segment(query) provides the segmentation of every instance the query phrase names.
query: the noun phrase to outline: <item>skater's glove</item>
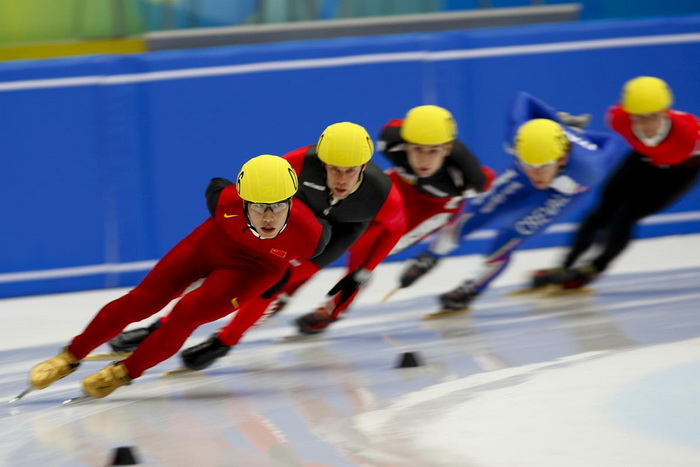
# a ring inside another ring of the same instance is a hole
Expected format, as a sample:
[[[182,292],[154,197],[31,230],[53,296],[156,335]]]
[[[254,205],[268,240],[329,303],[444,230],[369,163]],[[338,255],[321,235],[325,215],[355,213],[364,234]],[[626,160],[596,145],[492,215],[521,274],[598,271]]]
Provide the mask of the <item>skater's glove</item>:
[[[557,112],[557,117],[559,118],[560,122],[573,128],[578,130],[582,130],[587,127],[590,122],[591,114],[587,114],[573,115],[566,112]]]
[[[212,334],[206,341],[186,349],[181,352],[181,356],[183,364],[186,368],[193,370],[201,370],[213,364],[215,361],[224,356],[230,351],[231,347],[222,343],[216,334]]]
[[[347,275],[338,282],[328,293],[330,297],[340,292],[339,300],[336,306],[339,306],[343,304],[368,281],[372,273],[373,272],[363,268],[361,268]]]

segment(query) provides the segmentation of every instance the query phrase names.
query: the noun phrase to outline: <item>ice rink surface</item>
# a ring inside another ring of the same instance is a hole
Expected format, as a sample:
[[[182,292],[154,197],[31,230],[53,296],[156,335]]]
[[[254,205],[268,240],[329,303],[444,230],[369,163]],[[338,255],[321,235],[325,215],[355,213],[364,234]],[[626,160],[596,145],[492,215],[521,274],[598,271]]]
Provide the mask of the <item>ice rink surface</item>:
[[[84,362],[76,373],[12,405],[5,402],[26,388],[27,374],[33,364],[54,355],[106,302],[127,292],[121,289],[0,300],[2,323],[0,382],[0,466],[109,466],[116,447],[130,447],[142,464],[162,466],[635,466],[699,466],[700,458],[700,234],[636,241],[588,294],[551,297],[509,295],[531,270],[554,265],[562,249],[518,251],[508,271],[478,300],[469,315],[426,321],[421,316],[435,310],[436,295],[453,287],[476,270],[478,256],[445,259],[432,274],[383,303],[379,301],[396,282],[401,265],[393,262],[380,267],[352,310],[321,337],[301,342],[281,343],[277,340],[294,332],[289,321],[314,308],[343,271],[327,270],[301,291],[285,311],[252,331],[221,361],[202,373],[164,378],[162,372],[179,367],[177,355],[104,399],[64,408],[61,402],[80,393],[80,379],[102,367],[106,362]],[[424,364],[416,368],[396,369],[401,354],[413,351]],[[221,326],[222,321],[199,328],[186,345],[201,341]]]

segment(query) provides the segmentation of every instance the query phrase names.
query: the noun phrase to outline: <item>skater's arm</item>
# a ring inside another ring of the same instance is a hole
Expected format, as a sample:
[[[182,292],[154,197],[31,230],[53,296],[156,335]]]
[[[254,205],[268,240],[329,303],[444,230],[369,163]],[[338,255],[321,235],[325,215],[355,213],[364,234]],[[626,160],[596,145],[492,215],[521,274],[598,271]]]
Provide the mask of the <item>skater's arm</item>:
[[[212,217],[214,217],[219,198],[224,188],[234,184],[230,180],[223,178],[213,178],[210,182],[206,189],[205,194],[208,209]]]

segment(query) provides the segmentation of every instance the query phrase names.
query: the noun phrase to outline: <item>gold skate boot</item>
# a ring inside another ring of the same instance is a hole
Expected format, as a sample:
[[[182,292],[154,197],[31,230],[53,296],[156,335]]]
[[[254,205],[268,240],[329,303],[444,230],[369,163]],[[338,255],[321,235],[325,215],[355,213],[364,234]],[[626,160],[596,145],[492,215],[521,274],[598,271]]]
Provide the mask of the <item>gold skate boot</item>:
[[[102,398],[108,395],[118,388],[122,386],[131,384],[131,379],[128,375],[127,369],[122,362],[116,362],[111,364],[99,371],[83,379],[83,390],[87,395],[98,398]]]
[[[30,372],[30,384],[33,389],[44,389],[56,381],[68,375],[76,370],[80,363],[66,347],[65,347],[60,354],[34,366]]]

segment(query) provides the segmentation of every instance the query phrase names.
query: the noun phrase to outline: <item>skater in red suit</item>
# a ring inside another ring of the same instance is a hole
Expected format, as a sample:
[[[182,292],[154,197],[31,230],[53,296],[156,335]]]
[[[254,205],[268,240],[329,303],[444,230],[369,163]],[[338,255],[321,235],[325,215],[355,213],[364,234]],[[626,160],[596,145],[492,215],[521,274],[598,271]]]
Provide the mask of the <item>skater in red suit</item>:
[[[365,198],[352,213],[346,211],[344,223],[335,223],[330,219],[333,229],[332,238],[324,254],[294,268],[289,281],[274,300],[256,302],[260,314],[277,312],[293,294],[318,270],[317,266],[326,265],[338,258],[344,251],[333,247],[335,237],[342,238],[352,219],[357,219],[358,214],[383,202],[381,210],[360,232],[362,237],[353,236],[352,242],[342,244],[346,250],[350,243],[348,273],[330,291],[323,305],[297,319],[296,323],[301,334],[315,334],[323,331],[343,313],[352,302],[374,268],[387,256],[407,248],[445,225],[461,208],[466,198],[487,188],[494,172],[480,166],[477,159],[462,142],[456,139],[457,127],[450,112],[438,106],[426,105],[411,109],[404,120],[391,120],[382,130],[379,143],[385,155],[394,165],[386,177],[376,168],[365,170],[364,179],[357,192],[358,198],[364,186],[381,179],[393,184],[392,191],[402,193],[400,198],[379,196]],[[334,188],[335,175],[329,166],[346,167],[350,164],[358,164],[363,160],[345,161],[334,154],[318,152],[326,167],[325,174],[302,169],[300,173],[301,187],[299,196],[310,196],[309,204],[315,212],[328,209],[326,200],[320,197],[319,188],[328,187],[335,197],[339,195]],[[218,358],[212,350],[220,345],[211,340],[184,350],[182,355],[185,366],[191,369],[201,369],[210,365]],[[234,346],[241,338],[246,318],[254,314],[241,314],[217,334],[219,342]],[[314,167],[319,163],[312,158],[304,163]],[[343,203],[352,202],[354,194],[344,195],[348,199]],[[287,156],[292,161],[298,150]]]
[[[211,216],[165,255],[136,288],[124,296],[107,304],[93,319],[82,333],[76,336],[60,354],[35,366],[30,373],[30,383],[33,389],[42,389],[76,370],[82,360],[89,352],[118,334],[129,324],[151,317],[174,299],[180,297],[190,284],[203,278],[201,286],[184,295],[174,307],[167,320],[151,333],[127,359],[112,364],[83,380],[83,390],[88,396],[103,397],[140,376],[145,371],[173,355],[197,327],[225,316],[264,294],[283,278],[291,261],[313,257],[322,251],[329,237],[329,228],[325,221],[320,222],[305,204],[292,198],[298,189],[297,175],[288,162],[277,156],[265,155],[251,159],[242,167],[235,185],[224,179],[214,179],[207,188],[206,197]]]
[[[620,103],[608,109],[607,118],[609,126],[626,140],[631,148],[626,158],[606,182],[599,202],[580,225],[572,246],[560,267],[536,272],[535,280],[548,279],[566,289],[580,288],[598,278],[615,258],[628,246],[635,226],[641,219],[665,209],[689,191],[697,182],[700,170],[700,121],[695,115],[671,109],[673,98],[671,90],[665,81],[655,77],[640,76],[625,83]],[[597,242],[601,249],[592,260],[576,265],[577,260]]]
[[[386,172],[401,193],[406,219],[406,230],[389,255],[396,254],[414,245],[447,225],[464,207],[468,199],[488,189],[496,174],[488,167],[480,166],[479,161],[464,143],[457,138],[457,125],[448,109],[432,105],[425,105],[410,109],[405,118],[392,120],[382,128],[379,143],[384,155],[394,165]],[[383,233],[373,221],[362,236],[349,250],[348,270],[355,270],[364,260],[370,248]],[[345,303],[344,310],[351,304],[350,300]]]
[[[406,227],[400,239],[388,255],[396,254],[410,247],[443,227],[461,210],[467,199],[487,189],[495,175],[491,169],[479,166],[479,161],[457,137],[457,126],[450,112],[444,108],[432,105],[424,105],[410,109],[405,118],[392,120],[383,127],[380,134],[379,145],[384,155],[393,165],[386,173],[401,194],[406,221]],[[381,222],[372,221],[364,234],[349,248],[348,271],[356,271],[365,263],[375,244],[384,234]],[[287,304],[291,297],[306,281],[300,280],[286,286],[271,305],[268,311],[271,315],[278,312]],[[339,306],[332,298],[318,310],[303,316],[299,320],[314,320],[315,316],[324,310],[332,310],[337,316],[349,307],[356,294]],[[303,334],[323,331],[325,327],[299,329]]]
[[[376,267],[390,252],[405,230],[405,217],[400,193],[392,184],[391,180],[371,159],[374,149],[371,139],[363,126],[348,122],[332,124],[324,130],[317,143],[294,150],[285,156],[299,177],[299,190],[295,197],[301,200],[319,217],[327,221],[332,227],[331,237],[323,253],[309,260],[294,261],[283,279],[266,293],[244,305],[245,313],[236,313],[228,325],[205,341],[182,351],[183,364],[190,369],[204,369],[222,356],[240,340],[246,330],[259,321],[270,307],[273,295],[304,282],[344,254],[372,223],[382,234],[371,246],[361,262],[329,291],[326,302],[329,306],[299,318],[296,323],[301,332],[319,332],[335,320],[347,301],[351,300]],[[109,343],[115,351],[130,351],[161,323],[147,327],[125,331]]]

